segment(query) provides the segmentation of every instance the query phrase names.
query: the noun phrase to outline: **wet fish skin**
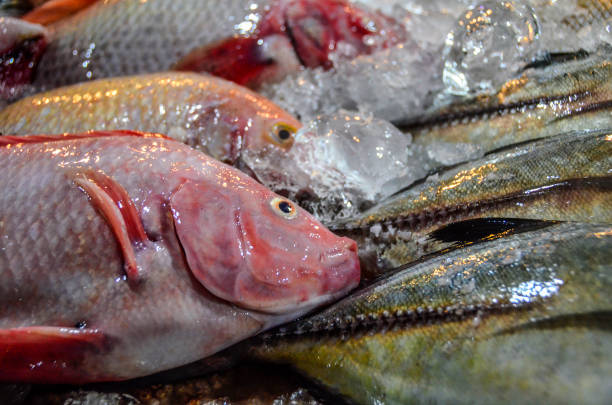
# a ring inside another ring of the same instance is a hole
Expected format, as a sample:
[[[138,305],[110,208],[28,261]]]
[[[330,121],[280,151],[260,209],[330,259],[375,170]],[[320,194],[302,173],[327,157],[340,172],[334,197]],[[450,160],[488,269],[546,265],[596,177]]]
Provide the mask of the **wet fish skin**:
[[[568,223],[468,247],[413,265],[354,294],[318,314],[267,335],[249,348],[251,354],[261,359],[289,364],[320,383],[358,403],[544,403],[542,402],[606,404],[612,393],[610,356],[612,345],[610,325],[612,302],[609,292],[612,285],[611,226]]]
[[[273,325],[288,320],[347,291],[360,281],[355,242],[331,234],[306,212],[268,190],[244,174],[182,144],[159,136],[127,132],[115,132],[48,137],[1,137],[1,187],[14,191],[0,198],[0,351],[3,355],[0,381],[78,383],[134,378],[185,364],[206,356]],[[112,198],[120,214],[108,209],[103,199]],[[127,246],[121,235],[129,239]]]
[[[183,72],[160,73],[98,80],[60,88],[21,99],[0,111],[0,134],[25,135],[35,133],[74,133],[96,130],[128,129],[165,134],[225,162],[236,164],[243,149],[257,150],[269,144],[282,149],[288,149],[293,143],[293,135],[301,126],[300,122],[266,99],[249,90],[222,79],[207,75]],[[279,137],[279,132],[284,130],[290,137]]]
[[[454,222],[477,218],[519,218],[600,223],[612,223],[611,193],[612,189],[612,137],[608,131],[568,133],[521,145],[488,155],[477,161],[462,164],[431,177],[424,182],[411,187],[372,208],[359,217],[331,226],[337,232],[355,238],[359,243],[364,275],[371,278],[387,270],[409,262],[439,249],[441,245],[429,237],[432,232]]]
[[[37,67],[33,87],[37,91],[94,79],[163,71],[173,69],[217,72],[238,72],[229,79],[253,88],[265,81],[274,81],[305,66],[332,66],[328,55],[342,42],[352,45],[357,53],[369,52],[399,41],[405,36],[403,27],[379,13],[365,10],[341,0],[259,0],[255,2],[240,0],[227,1],[222,4],[213,2],[178,2],[171,0],[112,0],[96,3],[81,12],[49,26],[50,42]]]
[[[419,121],[400,125],[403,129],[413,135],[415,143],[426,147],[437,143],[450,144],[476,144],[485,152],[517,143],[555,135],[559,133],[588,128],[593,130],[612,127],[612,69],[609,50],[602,50],[600,54],[595,54],[584,60],[571,61],[528,71],[522,77],[508,81],[497,94],[479,97],[438,109]]]

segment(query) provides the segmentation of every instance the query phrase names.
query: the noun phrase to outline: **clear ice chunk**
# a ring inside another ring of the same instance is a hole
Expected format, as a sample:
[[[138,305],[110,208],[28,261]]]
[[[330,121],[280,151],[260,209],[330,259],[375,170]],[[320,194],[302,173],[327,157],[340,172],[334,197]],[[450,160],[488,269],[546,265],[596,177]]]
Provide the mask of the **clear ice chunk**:
[[[537,41],[540,32],[538,20],[532,7],[518,0],[508,1],[499,1],[489,0],[480,3],[466,11],[459,19],[454,29],[449,32],[446,39],[443,54],[444,61],[443,80],[446,86],[446,92],[455,95],[466,95],[493,91],[508,79],[509,75],[515,74],[533,58],[537,51]]]
[[[318,117],[296,135],[294,144],[288,153],[283,153],[271,148],[260,153],[246,152],[242,157],[243,161],[263,184],[298,201],[325,222],[348,217],[372,205],[378,200],[392,194],[426,175],[428,167],[423,160],[427,154],[416,154],[409,160],[408,149],[411,144],[411,136],[402,133],[388,122],[368,116],[341,110],[334,115]]]

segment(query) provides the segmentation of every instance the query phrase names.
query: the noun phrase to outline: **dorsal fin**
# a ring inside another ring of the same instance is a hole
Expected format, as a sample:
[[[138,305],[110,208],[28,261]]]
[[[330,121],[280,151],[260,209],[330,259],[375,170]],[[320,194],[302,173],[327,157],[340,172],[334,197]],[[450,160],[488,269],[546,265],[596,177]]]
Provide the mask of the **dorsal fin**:
[[[59,141],[65,141],[79,139],[103,137],[124,137],[128,136],[148,138],[155,138],[171,140],[173,139],[161,134],[147,133],[128,130],[116,130],[112,131],[94,131],[83,133],[69,134],[71,133],[59,134],[44,134],[38,135],[16,136],[9,135],[7,136],[0,136],[0,147],[4,147],[17,144],[36,143],[41,143]]]

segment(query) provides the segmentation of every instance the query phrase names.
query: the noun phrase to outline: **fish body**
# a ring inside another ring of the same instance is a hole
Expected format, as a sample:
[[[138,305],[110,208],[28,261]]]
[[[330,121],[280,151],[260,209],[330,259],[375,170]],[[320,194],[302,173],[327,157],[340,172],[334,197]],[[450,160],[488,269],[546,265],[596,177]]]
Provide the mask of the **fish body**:
[[[340,43],[345,44],[356,53],[366,53],[398,41],[406,34],[393,20],[376,12],[370,12],[340,0],[260,0],[256,2],[237,0],[222,2],[179,2],[171,0],[112,0],[96,3],[81,12],[49,26],[48,46],[36,68],[36,77],[32,84],[38,91],[94,79],[163,71],[172,69],[208,71],[253,88],[266,81],[275,81],[303,67],[331,66],[330,53],[335,51]]]
[[[531,69],[520,77],[507,81],[496,94],[475,98],[437,109],[418,121],[401,126],[403,130],[412,133],[415,144],[426,146],[439,144],[452,145],[477,145],[484,153],[513,144],[555,135],[564,132],[588,128],[592,130],[612,127],[612,69],[609,50],[601,50],[583,60],[578,53],[578,59]]]
[[[293,203],[267,190],[246,175],[184,145],[160,136],[128,132],[105,132],[59,136],[1,137],[1,187],[12,190],[0,199],[0,325],[1,381],[72,383],[128,379],[175,367],[204,357],[271,326],[290,319],[354,287],[360,278],[355,242],[335,236]]]
[[[75,133],[93,130],[107,130],[126,129],[162,133],[198,149],[217,159],[235,164],[244,148],[256,151],[269,144],[285,150],[291,146],[294,134],[301,125],[296,119],[266,99],[247,89],[213,76],[184,72],[169,72],[127,77],[105,79],[64,87],[22,99],[10,105],[0,112],[0,132],[4,134],[23,135],[38,133]]]
[[[612,375],[610,330],[612,274],[612,230],[610,226],[569,223],[557,225],[459,249],[407,267],[348,297],[320,313],[268,334],[247,350],[257,358],[289,364],[334,392],[342,394],[357,403],[369,404],[442,403],[607,403],[612,393],[610,382]]]
[[[611,193],[612,189],[612,137],[608,131],[588,132],[568,133],[528,143],[490,154],[479,160],[456,166],[433,176],[378,204],[358,217],[335,225],[336,231],[356,238],[360,244],[365,270],[371,276],[416,259],[441,248],[435,239],[430,237],[430,233],[455,222],[478,218],[515,218],[603,223],[612,223]]]

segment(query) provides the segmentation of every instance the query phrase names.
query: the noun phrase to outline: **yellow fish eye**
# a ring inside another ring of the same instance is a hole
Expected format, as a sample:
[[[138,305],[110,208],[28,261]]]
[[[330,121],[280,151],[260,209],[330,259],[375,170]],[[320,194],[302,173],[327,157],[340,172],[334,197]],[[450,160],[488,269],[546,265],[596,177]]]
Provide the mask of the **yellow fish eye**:
[[[284,218],[288,219],[292,219],[296,217],[298,213],[297,208],[294,203],[284,198],[275,197],[269,202],[274,212]]]
[[[274,143],[284,148],[290,148],[294,141],[294,136],[297,131],[294,127],[284,123],[276,123],[272,128],[269,137]]]

